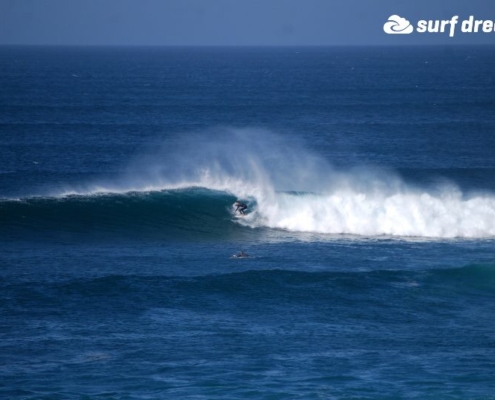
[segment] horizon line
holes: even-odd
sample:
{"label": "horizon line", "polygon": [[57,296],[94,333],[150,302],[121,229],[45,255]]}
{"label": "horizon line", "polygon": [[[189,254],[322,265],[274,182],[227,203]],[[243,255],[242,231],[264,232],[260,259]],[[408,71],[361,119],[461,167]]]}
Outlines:
{"label": "horizon line", "polygon": [[12,43],[4,44],[0,43],[0,47],[123,47],[132,47],[137,48],[141,47],[180,48],[196,48],[200,47],[207,48],[258,48],[262,47],[271,48],[281,47],[288,48],[296,48],[308,47],[312,48],[333,47],[457,47],[480,46],[480,47],[495,46],[495,43],[480,43],[476,44],[456,43],[443,43],[421,44],[416,43],[396,44],[241,44],[237,45],[227,44],[18,44]]}

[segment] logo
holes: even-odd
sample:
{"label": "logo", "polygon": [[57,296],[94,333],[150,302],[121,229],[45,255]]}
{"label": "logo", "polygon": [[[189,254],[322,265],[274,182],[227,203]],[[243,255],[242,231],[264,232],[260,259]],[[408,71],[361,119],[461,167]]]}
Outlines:
{"label": "logo", "polygon": [[383,27],[385,33],[390,34],[409,34],[413,32],[413,27],[408,20],[397,15],[391,15],[388,20]]}
{"label": "logo", "polygon": [[416,25],[416,30],[408,20],[399,16],[394,14],[389,17],[387,21],[383,26],[384,32],[388,34],[410,34],[415,31],[420,34],[429,33],[448,33],[449,37],[454,37],[456,31],[457,25],[460,25],[460,29],[461,33],[495,33],[495,21],[491,20],[476,19],[473,15],[470,16],[461,22],[458,15],[453,16],[451,19],[441,20],[419,20]]}

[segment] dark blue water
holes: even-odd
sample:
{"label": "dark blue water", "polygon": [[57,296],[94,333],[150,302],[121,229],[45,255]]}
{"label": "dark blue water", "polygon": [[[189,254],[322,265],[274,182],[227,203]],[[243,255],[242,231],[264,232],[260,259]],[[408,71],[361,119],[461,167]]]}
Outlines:
{"label": "dark blue water", "polygon": [[[11,399],[68,399],[293,398],[314,399],[349,398],[482,399],[495,398],[495,103],[495,55],[493,47],[361,48],[0,48],[0,397]],[[237,199],[248,204],[246,217],[236,215],[232,206]],[[242,249],[249,258],[231,258]]]}

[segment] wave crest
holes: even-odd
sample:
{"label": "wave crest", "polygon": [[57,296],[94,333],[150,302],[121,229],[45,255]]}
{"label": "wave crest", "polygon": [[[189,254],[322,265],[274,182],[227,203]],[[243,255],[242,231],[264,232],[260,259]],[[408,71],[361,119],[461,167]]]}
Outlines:
{"label": "wave crest", "polygon": [[[103,181],[63,189],[55,197],[68,199],[70,193],[82,199],[61,201],[43,205],[47,200],[24,200],[24,206],[10,205],[7,212],[14,216],[3,216],[1,221],[14,224],[36,208],[41,208],[38,218],[48,225],[60,215],[70,215],[81,224],[89,219],[96,226],[112,219],[126,221],[124,225],[131,226],[131,217],[149,220],[148,226],[155,226],[162,230],[170,226],[180,226],[183,231],[226,229],[225,220],[232,226],[232,204],[237,198],[248,202],[250,214],[244,218],[233,220],[239,225],[254,228],[272,228],[298,232],[311,232],[325,234],[443,238],[495,238],[495,196],[490,193],[468,195],[452,184],[421,189],[407,184],[392,172],[367,168],[338,171],[326,160],[308,149],[295,138],[252,129],[224,129],[170,138],[163,144],[155,146],[133,161],[121,179],[110,182]],[[102,193],[122,193],[120,197]],[[51,217],[40,218],[44,212]]]}

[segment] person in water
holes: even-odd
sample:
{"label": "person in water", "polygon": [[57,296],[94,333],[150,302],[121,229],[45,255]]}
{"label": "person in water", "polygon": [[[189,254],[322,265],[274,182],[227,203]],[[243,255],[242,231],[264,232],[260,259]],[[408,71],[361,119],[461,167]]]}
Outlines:
{"label": "person in water", "polygon": [[235,212],[239,211],[240,214],[245,215],[245,210],[247,209],[247,205],[242,203],[238,201],[236,201],[234,205],[236,206],[236,208]]}
{"label": "person in water", "polygon": [[234,257],[239,258],[245,258],[250,257],[243,251],[241,251]]}

